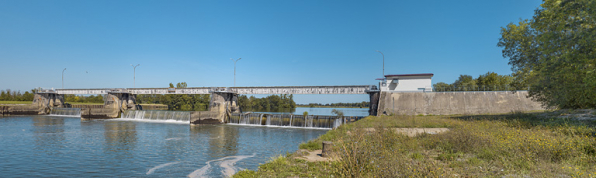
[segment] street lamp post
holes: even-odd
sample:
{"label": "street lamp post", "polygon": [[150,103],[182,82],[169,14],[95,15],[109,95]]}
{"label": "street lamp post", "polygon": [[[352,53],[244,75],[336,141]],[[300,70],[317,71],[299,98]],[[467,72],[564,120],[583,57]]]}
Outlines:
{"label": "street lamp post", "polygon": [[236,77],[235,79],[236,75],[236,62],[240,60],[242,58],[237,58],[239,59],[235,60],[231,58],[230,58],[234,63],[234,86],[235,88]]}
{"label": "street lamp post", "polygon": [[378,52],[382,54],[383,58],[383,78],[384,76],[384,55],[381,51],[377,50],[375,51]]}
{"label": "street lamp post", "polygon": [[131,65],[133,68],[133,88],[136,88],[136,67],[137,67],[141,64],[137,64],[136,66],[131,64]]}
{"label": "street lamp post", "polygon": [[66,69],[65,67],[62,72],[62,89],[64,89],[64,72]]}

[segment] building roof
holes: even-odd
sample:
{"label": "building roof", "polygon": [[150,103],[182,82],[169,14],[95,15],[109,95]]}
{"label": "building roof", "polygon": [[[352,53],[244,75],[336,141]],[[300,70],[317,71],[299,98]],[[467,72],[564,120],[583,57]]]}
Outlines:
{"label": "building roof", "polygon": [[398,77],[413,76],[431,76],[431,77],[435,75],[432,73],[420,73],[418,74],[389,74],[384,76],[387,77]]}

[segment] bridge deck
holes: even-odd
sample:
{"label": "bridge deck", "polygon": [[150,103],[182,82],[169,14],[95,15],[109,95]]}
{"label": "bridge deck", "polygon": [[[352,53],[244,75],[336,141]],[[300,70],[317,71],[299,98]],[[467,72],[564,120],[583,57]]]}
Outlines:
{"label": "bridge deck", "polygon": [[346,86],[273,86],[251,87],[196,87],[175,89],[173,90],[169,88],[141,88],[111,89],[107,88],[93,89],[56,89],[56,94],[66,94],[89,95],[105,94],[113,92],[125,92],[135,94],[209,94],[213,92],[231,92],[239,94],[366,94],[371,89],[372,85],[350,85]]}

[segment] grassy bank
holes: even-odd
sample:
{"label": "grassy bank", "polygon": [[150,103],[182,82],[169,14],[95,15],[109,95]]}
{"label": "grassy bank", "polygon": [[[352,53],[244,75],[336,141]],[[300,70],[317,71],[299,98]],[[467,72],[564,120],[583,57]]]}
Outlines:
{"label": "grassy bank", "polygon": [[0,101],[0,105],[15,104],[32,104],[32,101]]}
{"label": "grassy bank", "polygon": [[[497,177],[508,176],[521,177],[525,176],[538,177],[596,177],[596,136],[595,121],[591,120],[578,121],[569,119],[537,117],[541,113],[525,114],[516,114],[475,116],[393,116],[369,117],[354,123],[343,125],[337,129],[330,131],[316,139],[300,145],[301,149],[320,150],[322,141],[334,141],[334,151],[337,156],[336,161],[311,163],[296,158],[291,154],[274,158],[269,162],[260,166],[258,171],[245,170],[237,173],[234,177],[286,177],[290,176],[309,177],[464,177]],[[425,134],[415,137],[410,137],[396,133],[389,128],[428,128],[443,127],[450,128],[450,131],[439,134]],[[375,128],[373,132],[364,128]]]}

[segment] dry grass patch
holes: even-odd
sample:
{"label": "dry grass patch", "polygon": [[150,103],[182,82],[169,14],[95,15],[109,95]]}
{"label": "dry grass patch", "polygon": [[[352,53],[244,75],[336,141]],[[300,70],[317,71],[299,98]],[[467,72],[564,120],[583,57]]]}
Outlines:
{"label": "dry grass patch", "polygon": [[[292,175],[303,177],[312,177],[318,175],[325,177],[488,177],[501,177],[505,176],[520,177],[526,176],[535,177],[596,177],[596,141],[594,125],[588,122],[551,118],[536,117],[536,114],[513,113],[505,115],[475,116],[393,116],[369,117],[360,121],[342,126],[323,135],[315,140],[301,144],[301,148],[315,148],[323,141],[333,141],[335,154],[339,157],[337,161],[321,163],[321,169],[309,169],[305,172],[292,172],[307,170],[305,165],[294,159],[283,158],[291,168],[281,169],[277,173],[269,172],[262,172],[263,166],[271,168],[275,162],[266,163],[256,171],[252,171],[250,175],[261,176],[285,177]],[[450,131],[437,134],[421,134],[416,137],[411,137],[394,132],[392,128],[424,128],[426,127],[436,128],[441,127],[449,128]],[[368,128],[376,128],[372,132]]]}

